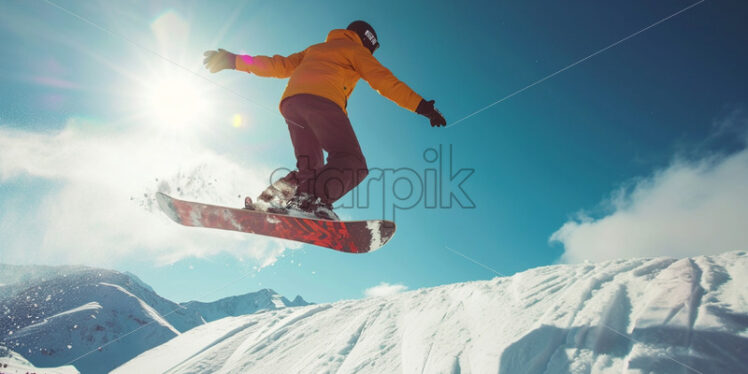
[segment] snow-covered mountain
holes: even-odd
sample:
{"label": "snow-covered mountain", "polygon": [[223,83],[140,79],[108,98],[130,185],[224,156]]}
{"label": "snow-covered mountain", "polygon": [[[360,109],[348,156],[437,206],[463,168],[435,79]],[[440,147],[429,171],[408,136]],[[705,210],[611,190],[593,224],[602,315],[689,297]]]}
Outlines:
{"label": "snow-covered mountain", "polygon": [[[255,312],[261,309],[274,309],[294,304],[271,290],[225,299],[212,303],[191,302],[180,305],[161,297],[149,286],[133,275],[109,270],[80,267],[44,267],[1,265],[7,272],[0,276],[4,284],[0,298],[0,343],[19,353],[35,365],[41,367],[59,366],[74,360],[74,365],[83,373],[100,373],[107,372],[139,354],[207,321],[227,315],[238,315]],[[305,301],[297,296],[298,305],[307,305]]]}
{"label": "snow-covered mountain", "polygon": [[257,292],[236,296],[229,297],[212,302],[204,302],[192,301],[180,304],[185,309],[184,314],[192,313],[207,322],[211,322],[223,318],[231,316],[238,316],[255,313],[261,310],[273,310],[288,307],[303,306],[310,305],[301,296],[297,296],[293,301],[291,301],[270,289],[264,289]]}
{"label": "snow-covered mountain", "polygon": [[[21,354],[37,367],[58,366],[76,359],[75,366],[84,373],[106,372],[147,349],[165,342],[190,328],[203,324],[200,319],[182,313],[178,305],[160,297],[122,273],[100,269],[86,269],[56,277],[26,283],[24,287],[17,287],[11,296],[0,300],[2,343]],[[118,339],[117,345],[105,345],[114,339]]]}
{"label": "snow-covered mountain", "polygon": [[744,252],[733,252],[722,255],[681,259],[660,258],[621,260],[595,264],[559,265],[533,269],[513,276],[419,290],[391,296],[269,311],[238,317],[229,317],[197,327],[162,345],[140,355],[117,369],[115,373],[165,372],[172,373],[315,373],[328,372],[351,373],[656,373],[748,373],[748,255]]}

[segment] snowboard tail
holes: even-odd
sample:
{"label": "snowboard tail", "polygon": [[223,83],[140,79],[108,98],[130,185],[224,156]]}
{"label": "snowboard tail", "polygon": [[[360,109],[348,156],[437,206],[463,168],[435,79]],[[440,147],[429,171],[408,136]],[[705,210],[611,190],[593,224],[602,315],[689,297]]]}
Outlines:
{"label": "snowboard tail", "polygon": [[367,253],[380,248],[388,242],[394,234],[396,227],[394,222],[385,220],[345,221],[334,221],[321,219],[297,217],[260,211],[233,208],[180,200],[159,192],[156,196],[160,207],[166,215],[176,222],[186,226],[210,228],[242,232],[296,241],[311,244],[349,253]]}

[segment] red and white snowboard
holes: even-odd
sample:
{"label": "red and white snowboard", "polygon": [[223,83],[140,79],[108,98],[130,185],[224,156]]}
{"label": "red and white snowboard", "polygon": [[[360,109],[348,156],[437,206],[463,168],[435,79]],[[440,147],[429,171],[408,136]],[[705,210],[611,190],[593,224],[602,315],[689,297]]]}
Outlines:
{"label": "red and white snowboard", "polygon": [[188,226],[220,229],[250,233],[302,242],[349,253],[365,253],[373,251],[381,247],[391,239],[395,232],[395,222],[384,220],[348,221],[335,221],[311,218],[305,218],[259,211],[218,206],[180,200],[159,192],[156,196],[160,207],[175,222]]}

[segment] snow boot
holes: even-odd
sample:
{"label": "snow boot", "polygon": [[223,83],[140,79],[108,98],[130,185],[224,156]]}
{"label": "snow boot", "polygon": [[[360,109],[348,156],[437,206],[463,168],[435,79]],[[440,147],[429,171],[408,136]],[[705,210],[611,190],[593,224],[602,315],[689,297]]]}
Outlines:
{"label": "snow boot", "polygon": [[300,193],[291,199],[286,206],[287,210],[291,213],[300,213],[300,215],[316,218],[335,221],[339,220],[338,215],[334,212],[331,204],[325,203],[319,198],[307,193]]}
{"label": "snow boot", "polygon": [[[259,209],[274,213],[286,214],[285,213],[281,213],[285,208],[288,202],[295,196],[298,189],[298,183],[296,174],[296,170],[292,172],[267,187],[260,195],[255,203],[251,203],[254,209]],[[251,200],[250,198],[246,198],[245,201]]]}

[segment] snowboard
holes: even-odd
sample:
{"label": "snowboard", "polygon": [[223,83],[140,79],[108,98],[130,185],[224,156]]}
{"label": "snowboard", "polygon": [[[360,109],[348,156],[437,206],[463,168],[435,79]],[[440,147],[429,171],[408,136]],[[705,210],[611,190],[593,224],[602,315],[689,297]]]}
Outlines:
{"label": "snowboard", "polygon": [[236,231],[296,241],[320,246],[347,253],[366,253],[379,249],[391,239],[395,232],[396,227],[394,222],[386,220],[338,221],[299,217],[256,210],[240,209],[180,200],[159,192],[156,196],[160,208],[170,218],[181,225]]}

